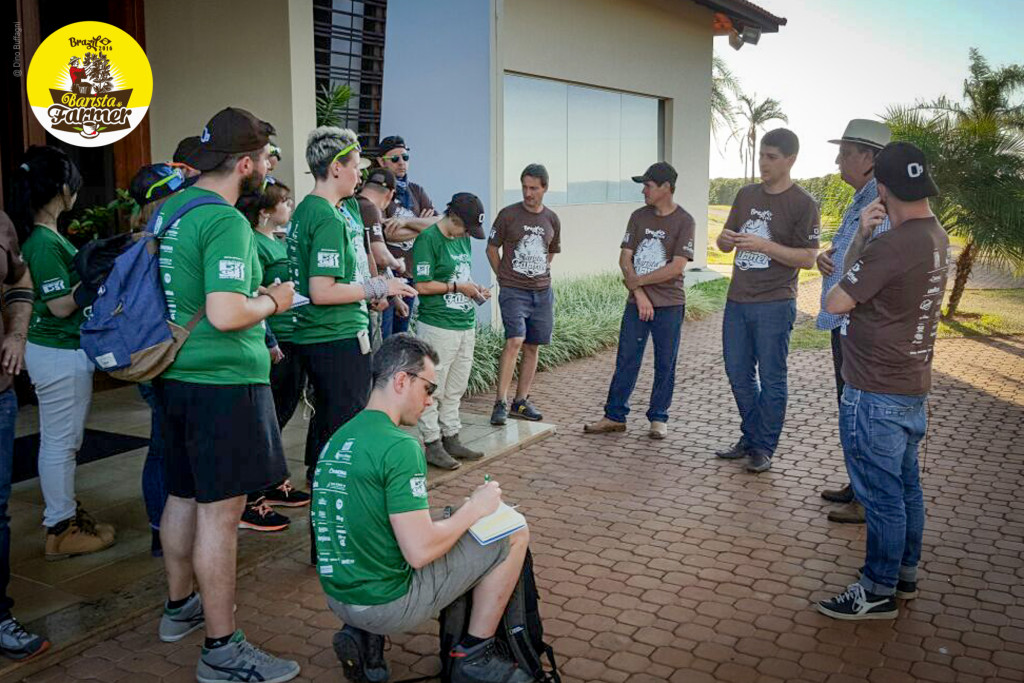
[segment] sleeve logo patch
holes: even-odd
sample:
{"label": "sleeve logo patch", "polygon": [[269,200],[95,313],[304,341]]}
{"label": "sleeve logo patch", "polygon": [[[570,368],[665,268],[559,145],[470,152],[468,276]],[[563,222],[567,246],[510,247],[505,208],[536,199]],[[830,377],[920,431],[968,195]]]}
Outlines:
{"label": "sleeve logo patch", "polygon": [[340,254],[337,252],[319,251],[317,254],[317,263],[319,268],[336,268],[340,267]]}
{"label": "sleeve logo patch", "polygon": [[58,278],[42,282],[41,288],[42,294],[48,294],[66,289],[65,281],[61,278]]}
{"label": "sleeve logo patch", "polygon": [[232,280],[243,281],[245,277],[245,264],[239,260],[235,259],[223,259],[219,261],[219,279],[224,280]]}
{"label": "sleeve logo patch", "polygon": [[420,476],[410,478],[410,485],[412,496],[419,498],[427,498],[426,477]]}
{"label": "sleeve logo patch", "polygon": [[431,266],[429,263],[423,263],[417,264],[416,271],[417,276],[430,276]]}

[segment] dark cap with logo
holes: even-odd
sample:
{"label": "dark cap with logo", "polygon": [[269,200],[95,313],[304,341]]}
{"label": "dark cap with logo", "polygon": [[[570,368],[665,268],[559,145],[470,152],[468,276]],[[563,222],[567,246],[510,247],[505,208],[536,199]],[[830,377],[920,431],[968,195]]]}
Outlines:
{"label": "dark cap with logo", "polygon": [[394,173],[388,169],[382,168],[374,168],[369,173],[365,181],[365,185],[373,184],[388,190],[394,190],[396,187],[396,179]]}
{"label": "dark cap with logo", "polygon": [[633,176],[632,180],[637,183],[643,183],[647,181],[651,181],[659,185],[663,184],[667,182],[674,186],[676,182],[678,175],[675,169],[668,162],[656,162],[649,167],[642,176]]}
{"label": "dark cap with logo", "polygon": [[409,149],[405,142],[403,137],[396,135],[388,136],[380,140],[378,147],[378,151],[382,155],[395,148],[402,147],[408,151]]}
{"label": "dark cap with logo", "polygon": [[217,113],[209,122],[199,138],[199,144],[183,161],[201,171],[208,171],[218,167],[231,155],[260,150],[268,144],[270,135],[275,134],[274,126],[257,118],[251,113],[243,109],[228,107]]}
{"label": "dark cap with logo", "polygon": [[180,141],[177,146],[172,158],[173,162],[178,163],[187,163],[187,159],[200,147],[200,136],[190,136]]}
{"label": "dark cap with logo", "polygon": [[875,158],[875,178],[899,199],[905,201],[914,201],[938,195],[939,189],[930,175],[925,155],[917,146],[908,142],[892,142],[885,146]]}
{"label": "dark cap with logo", "polygon": [[447,206],[446,213],[459,219],[466,228],[470,236],[478,239],[482,239],[486,236],[483,228],[484,214],[484,208],[482,202],[476,195],[466,192],[455,193]]}

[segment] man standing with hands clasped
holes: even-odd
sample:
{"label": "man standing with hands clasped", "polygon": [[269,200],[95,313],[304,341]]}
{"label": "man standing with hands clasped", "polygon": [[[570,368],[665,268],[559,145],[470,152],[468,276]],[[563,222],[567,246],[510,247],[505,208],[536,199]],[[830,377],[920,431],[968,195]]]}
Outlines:
{"label": "man standing with hands clasped", "polygon": [[667,437],[667,421],[675,384],[675,370],[682,325],[685,315],[685,294],[683,272],[688,261],[692,259],[695,225],[691,215],[675,203],[673,198],[677,177],[675,169],[667,162],[658,162],[649,167],[643,176],[633,176],[634,182],[642,183],[645,206],[631,214],[621,246],[619,262],[629,294],[621,325],[615,369],[602,418],[597,422],[584,425],[584,433],[596,434],[625,431],[630,397],[637,380],[648,335],[653,336],[655,372],[647,418],[651,422],[648,435],[655,440]]}
{"label": "man standing with hands clasped", "polygon": [[811,195],[793,182],[790,173],[799,152],[799,140],[793,132],[782,128],[770,131],[762,139],[759,155],[761,182],[740,189],[717,244],[723,252],[737,251],[723,321],[723,351],[725,368],[741,418],[741,437],[735,445],[715,455],[725,459],[747,459],[746,470],[757,473],[768,470],[782,431],[788,398],[787,367],[790,335],[795,320],[798,270],[813,267],[817,255],[820,226],[818,207]]}
{"label": "man standing with hands clasped", "polygon": [[[842,620],[893,619],[899,614],[895,598],[911,599],[917,596],[916,574],[921,555],[925,513],[917,459],[918,446],[927,429],[926,399],[931,386],[931,365],[949,264],[949,238],[931,211],[927,198],[939,194],[921,150],[907,142],[887,144],[874,161],[879,198],[862,212],[858,231],[845,259],[845,276],[828,293],[825,304],[828,313],[850,315],[841,332],[844,388],[840,411],[840,435],[854,493],[865,509],[867,527],[866,556],[859,580],[838,596],[818,603],[819,612]],[[872,233],[887,215],[892,229],[871,241]]]}

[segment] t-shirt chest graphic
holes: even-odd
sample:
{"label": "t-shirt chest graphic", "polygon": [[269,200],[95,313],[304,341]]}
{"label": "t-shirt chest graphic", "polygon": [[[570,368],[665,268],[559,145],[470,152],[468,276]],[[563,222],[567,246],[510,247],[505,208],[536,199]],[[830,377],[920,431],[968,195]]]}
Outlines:
{"label": "t-shirt chest graphic", "polygon": [[527,277],[535,277],[546,274],[548,269],[547,258],[547,249],[545,241],[545,229],[541,226],[527,226],[522,226],[523,234],[515,248],[512,260],[512,267],[514,271]]}
{"label": "t-shirt chest graphic", "polygon": [[[752,234],[772,242],[771,222],[774,215],[770,209],[762,210],[751,208],[749,218],[740,229],[739,233]],[[761,269],[766,269],[770,266],[771,258],[763,253],[752,252],[738,249],[734,262],[736,267],[742,270]]]}
{"label": "t-shirt chest graphic", "polygon": [[666,234],[665,230],[652,230],[648,228],[644,230],[644,236],[634,252],[633,261],[634,270],[638,276],[643,276],[664,267],[668,262],[665,244]]}

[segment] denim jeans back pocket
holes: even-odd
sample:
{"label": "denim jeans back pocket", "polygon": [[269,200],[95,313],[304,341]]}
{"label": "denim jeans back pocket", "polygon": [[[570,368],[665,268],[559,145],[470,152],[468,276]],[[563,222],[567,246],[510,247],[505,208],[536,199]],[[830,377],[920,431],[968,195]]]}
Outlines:
{"label": "denim jeans back pocket", "polygon": [[878,458],[893,461],[893,472],[898,473],[907,447],[908,437],[908,432],[905,425],[914,408],[907,406],[891,406],[872,404],[869,409],[868,420],[868,437],[872,454]]}

